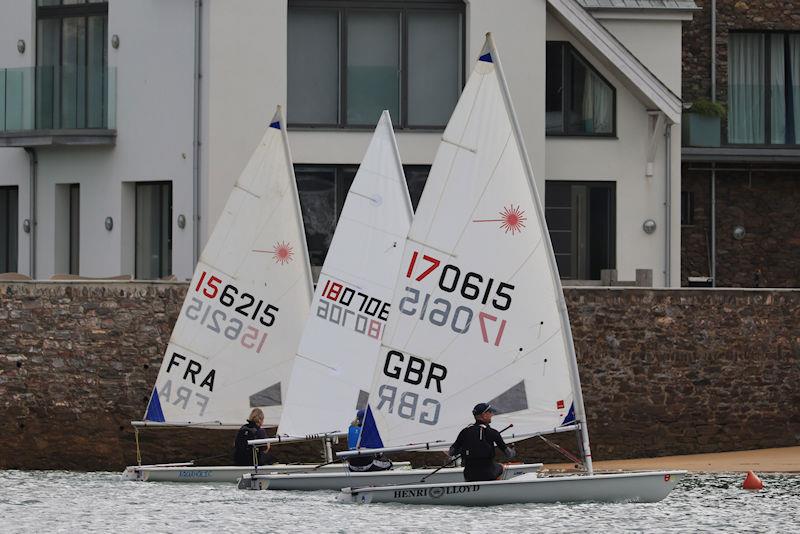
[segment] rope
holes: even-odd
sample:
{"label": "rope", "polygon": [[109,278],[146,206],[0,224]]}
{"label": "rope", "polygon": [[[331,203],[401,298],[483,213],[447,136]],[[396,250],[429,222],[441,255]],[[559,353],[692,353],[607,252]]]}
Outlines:
{"label": "rope", "polygon": [[135,432],[136,454],[137,463],[140,467],[142,465],[141,454],[139,436],[139,431],[138,427],[134,427]]}
{"label": "rope", "polygon": [[570,452],[562,447],[546,438],[542,435],[537,436],[547,444],[567,458],[571,461],[581,465],[582,467],[584,462]]}

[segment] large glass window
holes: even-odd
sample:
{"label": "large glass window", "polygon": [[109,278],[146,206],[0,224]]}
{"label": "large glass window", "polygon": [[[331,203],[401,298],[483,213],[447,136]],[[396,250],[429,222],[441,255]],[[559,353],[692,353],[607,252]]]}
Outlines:
{"label": "large glass window", "polygon": [[615,184],[611,182],[591,182],[547,181],[545,192],[545,215],[561,279],[600,280],[600,270],[615,268]]}
{"label": "large glass window", "polygon": [[430,2],[420,0],[355,2],[351,1],[290,0],[288,30],[288,119],[291,125],[330,127],[373,127],[383,110],[389,110],[396,128],[443,128],[454,108],[463,85],[464,5],[461,0],[442,0]]}
{"label": "large glass window", "polygon": [[107,128],[107,85],[107,20],[108,2],[73,0],[37,0],[37,17],[36,122],[37,128]]}
{"label": "large glass window", "polygon": [[615,136],[616,96],[614,87],[593,68],[568,42],[546,42],[546,135]]}
{"label": "large glass window", "polygon": [[732,144],[797,144],[800,137],[800,33],[787,33],[781,32],[763,33],[730,33],[728,46],[729,84],[728,104],[729,108],[728,142]]}
{"label": "large glass window", "polygon": [[135,210],[136,218],[135,253],[136,279],[158,279],[172,275],[172,188],[170,182],[141,182],[136,184],[136,203]]}
{"label": "large glass window", "polygon": [[17,257],[18,259],[18,190],[17,186],[7,187],[0,187],[0,273],[7,272],[16,272],[18,268]]}
{"label": "large glass window", "polygon": [[[322,266],[330,244],[347,194],[358,169],[357,165],[295,165],[295,171],[311,264],[315,266]],[[430,166],[411,165],[403,166],[413,207],[416,208],[430,170]]]}

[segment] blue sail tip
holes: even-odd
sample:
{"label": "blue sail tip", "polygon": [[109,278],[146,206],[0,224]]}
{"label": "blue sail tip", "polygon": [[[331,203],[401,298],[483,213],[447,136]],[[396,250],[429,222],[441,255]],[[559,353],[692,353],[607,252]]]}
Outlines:
{"label": "blue sail tip", "polygon": [[280,129],[280,122],[278,121],[274,121],[275,122],[271,122],[269,125],[270,128]]}
{"label": "blue sail tip", "polygon": [[147,421],[160,422],[165,422],[165,419],[156,386],[154,387],[146,412],[144,419]]}
{"label": "blue sail tip", "polygon": [[492,58],[491,53],[488,53],[484,54],[479,57],[479,61],[487,62],[489,63],[493,63],[493,59]]}

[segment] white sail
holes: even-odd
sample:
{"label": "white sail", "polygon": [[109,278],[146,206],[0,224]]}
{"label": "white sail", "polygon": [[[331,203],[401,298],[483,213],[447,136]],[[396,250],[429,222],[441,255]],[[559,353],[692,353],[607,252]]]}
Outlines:
{"label": "white sail", "polygon": [[279,420],[287,383],[312,294],[312,283],[299,201],[283,117],[279,109],[236,184],[202,253],[170,339],[144,420],[172,424],[240,426],[253,406],[264,409],[266,425],[276,425]]}
{"label": "white sail", "polygon": [[321,272],[298,350],[278,431],[280,435],[303,436],[315,433],[345,431],[357,408],[365,408],[381,338],[389,313],[390,303],[402,256],[403,244],[411,224],[413,212],[389,113],[384,111],[349,191]]}
{"label": "white sail", "polygon": [[404,255],[393,298],[395,307],[386,328],[369,397],[369,408],[359,444],[368,448],[393,447],[422,442],[452,442],[463,427],[472,422],[471,409],[478,402],[488,402],[501,411],[492,424],[499,429],[513,422],[516,437],[551,431],[573,420],[572,346],[559,305],[563,298],[546,229],[530,171],[515,125],[491,43],[488,38],[443,135],[405,246]]}

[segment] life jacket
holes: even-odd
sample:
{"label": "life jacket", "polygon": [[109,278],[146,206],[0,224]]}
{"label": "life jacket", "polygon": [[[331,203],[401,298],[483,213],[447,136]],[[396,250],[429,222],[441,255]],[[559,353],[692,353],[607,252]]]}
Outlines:
{"label": "life jacket", "polygon": [[495,444],[493,439],[490,435],[489,429],[485,425],[479,424],[475,424],[468,427],[463,445],[463,457],[466,462],[493,460],[495,456]]}
{"label": "life jacket", "polygon": [[233,453],[233,460],[236,465],[252,465],[253,459],[252,447],[247,444],[249,440],[259,439],[260,435],[259,428],[249,421],[239,429],[235,438]]}

